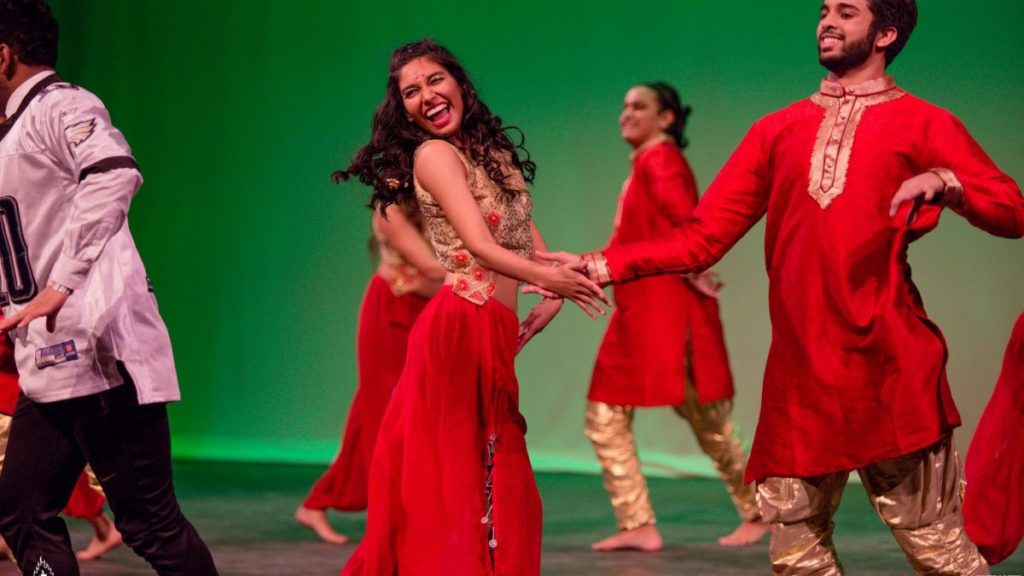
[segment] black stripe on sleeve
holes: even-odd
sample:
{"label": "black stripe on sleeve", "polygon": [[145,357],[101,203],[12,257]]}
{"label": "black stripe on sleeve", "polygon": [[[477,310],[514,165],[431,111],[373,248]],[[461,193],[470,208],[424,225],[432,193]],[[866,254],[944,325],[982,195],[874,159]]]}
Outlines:
{"label": "black stripe on sleeve", "polygon": [[138,170],[138,166],[134,158],[127,156],[112,157],[101,160],[82,169],[79,176],[78,180],[79,184],[91,175],[106,172],[118,169],[133,169]]}

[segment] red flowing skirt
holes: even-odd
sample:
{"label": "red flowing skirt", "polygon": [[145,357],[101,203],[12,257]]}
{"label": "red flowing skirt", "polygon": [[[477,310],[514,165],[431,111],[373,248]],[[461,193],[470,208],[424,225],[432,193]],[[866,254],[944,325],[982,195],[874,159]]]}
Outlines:
{"label": "red flowing skirt", "polygon": [[990,564],[997,564],[1011,555],[1024,537],[1024,411],[1024,313],[1016,322],[1004,359],[1002,372],[973,437],[965,462],[965,476],[967,483],[963,511],[966,532]]}
{"label": "red flowing skirt", "polygon": [[540,572],[541,504],[525,443],[525,421],[518,409],[518,385],[514,372],[518,319],[512,311],[494,299],[479,307],[444,288],[434,297],[411,332],[407,363],[384,416],[372,464],[366,536],[343,570],[342,575],[461,576],[537,576]]}
{"label": "red flowing skirt", "polygon": [[394,387],[398,381],[405,363],[409,331],[429,300],[414,294],[395,296],[384,279],[375,274],[371,279],[363,299],[357,337],[358,387],[351,406],[339,453],[324,475],[315,483],[302,506],[310,509],[323,510],[330,508],[348,511],[364,510],[367,506],[367,484],[373,451],[381,421]]}
{"label": "red flowing skirt", "polygon": [[104,495],[92,488],[89,483],[87,474],[83,471],[79,478],[68,502],[63,512],[66,516],[84,520],[89,520],[95,518],[100,515],[105,499]]}

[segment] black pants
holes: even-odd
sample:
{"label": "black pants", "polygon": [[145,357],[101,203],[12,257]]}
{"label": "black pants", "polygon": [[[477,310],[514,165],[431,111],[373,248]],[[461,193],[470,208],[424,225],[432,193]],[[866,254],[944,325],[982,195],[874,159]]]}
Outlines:
{"label": "black pants", "polygon": [[66,503],[86,462],[90,463],[105,493],[125,543],[154,567],[159,575],[204,576],[217,574],[210,552],[180,509],[173,489],[170,456],[170,437],[165,404],[139,405],[130,378],[123,386],[98,394],[52,403],[35,403],[22,396],[14,412],[0,484],[0,531],[14,553],[23,574],[80,575],[66,527],[59,515]]}

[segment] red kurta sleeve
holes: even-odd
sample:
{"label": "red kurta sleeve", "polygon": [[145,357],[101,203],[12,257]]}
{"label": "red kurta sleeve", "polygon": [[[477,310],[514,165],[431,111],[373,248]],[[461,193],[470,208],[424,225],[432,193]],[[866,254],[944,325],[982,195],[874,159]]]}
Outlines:
{"label": "red kurta sleeve", "polygon": [[608,247],[604,252],[613,282],[623,282],[647,275],[680,272],[698,272],[708,268],[718,261],[765,213],[770,187],[770,176],[767,166],[767,151],[763,121],[755,124],[725,165],[693,212],[693,217],[685,222],[672,234],[660,240]]}
{"label": "red kurta sleeve", "polygon": [[944,168],[950,170],[963,187],[963,203],[952,209],[975,226],[999,237],[1016,238],[1024,237],[1024,197],[1016,183],[999,169],[956,117],[949,113],[945,113],[929,124],[929,134],[926,140],[930,147],[929,154],[933,165],[926,168]]}

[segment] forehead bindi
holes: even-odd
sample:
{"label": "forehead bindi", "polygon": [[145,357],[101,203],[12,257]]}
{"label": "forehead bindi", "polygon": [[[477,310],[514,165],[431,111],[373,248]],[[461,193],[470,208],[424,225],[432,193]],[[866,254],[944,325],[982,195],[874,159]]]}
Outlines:
{"label": "forehead bindi", "polygon": [[407,63],[400,71],[398,77],[400,89],[425,83],[428,78],[438,73],[444,73],[444,68],[435,62],[424,57],[420,57]]}

